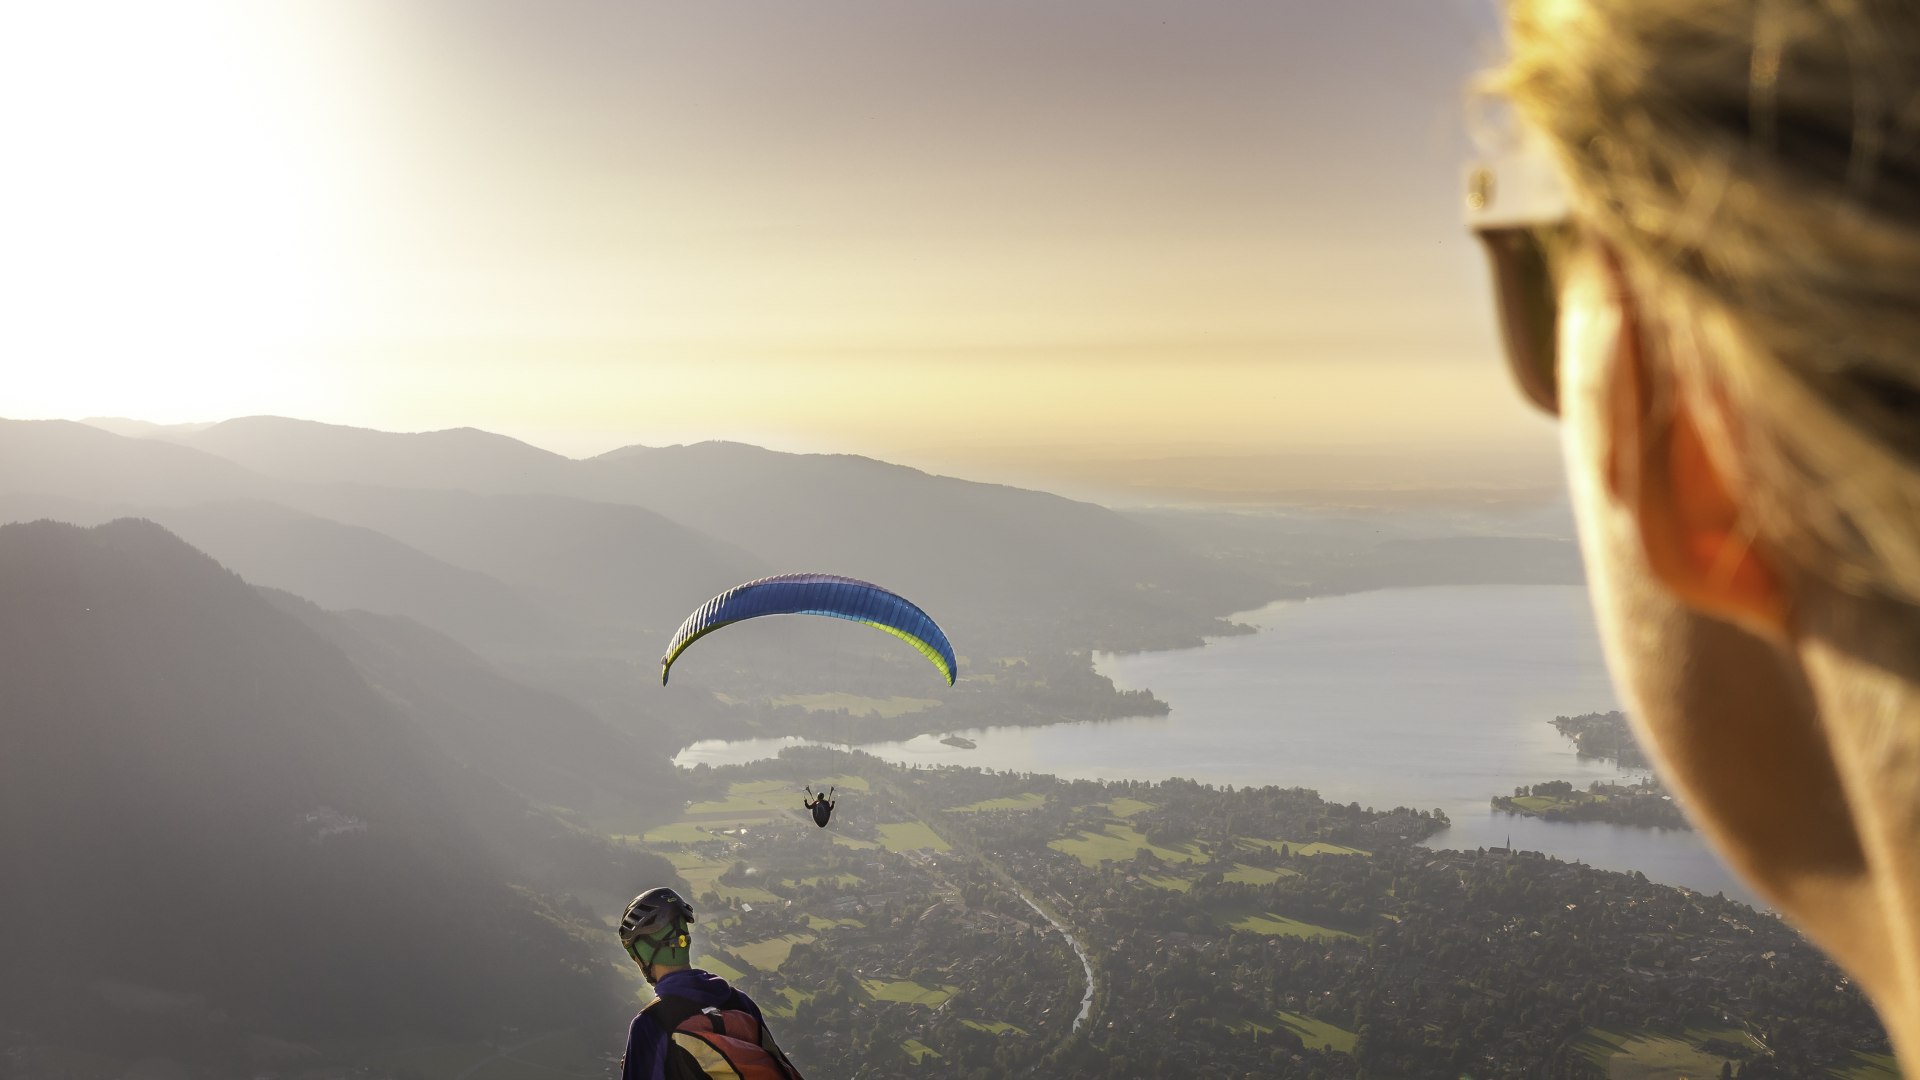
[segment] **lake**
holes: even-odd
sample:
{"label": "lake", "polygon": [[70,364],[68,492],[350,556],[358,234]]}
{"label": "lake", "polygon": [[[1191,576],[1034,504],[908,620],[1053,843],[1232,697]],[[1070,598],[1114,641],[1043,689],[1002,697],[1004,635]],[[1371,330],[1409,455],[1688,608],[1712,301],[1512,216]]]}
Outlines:
{"label": "lake", "polygon": [[[943,745],[936,736],[862,746],[863,750],[902,764],[957,764],[1086,778],[1159,780],[1176,775],[1214,784],[1304,786],[1330,799],[1386,809],[1398,805],[1444,810],[1454,826],[1428,842],[1436,847],[1514,846],[1610,869],[1643,871],[1651,879],[1754,900],[1694,834],[1587,823],[1558,823],[1494,813],[1487,801],[1520,785],[1564,778],[1583,788],[1591,781],[1640,774],[1580,758],[1549,722],[1555,716],[1616,709],[1584,588],[1555,586],[1462,586],[1397,589],[1278,603],[1234,617],[1259,632],[1210,640],[1203,648],[1131,654],[1095,654],[1095,667],[1124,689],[1149,689],[1172,706],[1168,716],[1023,728],[990,728],[958,732],[979,744],[971,750]],[[801,739],[696,742],[675,758],[677,764],[727,764],[764,758]]]}

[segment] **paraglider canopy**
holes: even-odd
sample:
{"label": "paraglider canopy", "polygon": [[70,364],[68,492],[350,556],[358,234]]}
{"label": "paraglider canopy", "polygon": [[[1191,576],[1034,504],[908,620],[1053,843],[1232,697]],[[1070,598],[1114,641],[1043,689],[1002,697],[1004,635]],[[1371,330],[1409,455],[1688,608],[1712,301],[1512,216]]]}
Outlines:
{"label": "paraglider canopy", "polygon": [[862,623],[903,639],[936,666],[951,686],[957,677],[957,658],[944,632],[922,609],[898,594],[872,583],[837,575],[806,573],[764,578],[738,585],[710,599],[688,617],[669,643],[662,659],[662,685],[667,684],[670,667],[693,642],[726,625],[761,616],[788,614],[822,615]]}

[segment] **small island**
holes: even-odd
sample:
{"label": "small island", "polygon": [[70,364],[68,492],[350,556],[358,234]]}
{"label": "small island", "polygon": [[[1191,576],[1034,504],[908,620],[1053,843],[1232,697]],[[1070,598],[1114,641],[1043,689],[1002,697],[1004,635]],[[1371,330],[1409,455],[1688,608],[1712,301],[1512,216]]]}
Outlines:
{"label": "small island", "polygon": [[1558,821],[1593,821],[1650,828],[1683,829],[1691,828],[1676,802],[1656,778],[1633,784],[1622,784],[1594,781],[1585,792],[1578,790],[1568,781],[1554,781],[1516,788],[1513,796],[1496,796],[1490,801],[1494,810]]}
{"label": "small island", "polygon": [[[1584,791],[1577,790],[1571,782],[1562,780],[1516,787],[1511,796],[1494,796],[1490,803],[1496,811],[1539,817],[1551,821],[1594,822],[1662,829],[1692,829],[1683,812],[1658,778],[1652,777],[1632,783],[1595,781]],[[1579,758],[1611,761],[1625,768],[1648,768],[1648,761],[1635,739],[1626,716],[1619,711],[1555,717],[1551,724],[1577,746]]]}
{"label": "small island", "polygon": [[968,750],[977,749],[977,742],[958,735],[951,734],[939,740],[942,744]]}

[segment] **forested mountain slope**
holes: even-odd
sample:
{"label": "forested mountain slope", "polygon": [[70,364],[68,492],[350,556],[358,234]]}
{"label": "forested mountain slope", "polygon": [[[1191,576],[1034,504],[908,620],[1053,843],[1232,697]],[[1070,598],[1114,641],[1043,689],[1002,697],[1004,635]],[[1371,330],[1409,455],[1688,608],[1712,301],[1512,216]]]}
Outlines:
{"label": "forested mountain slope", "polygon": [[482,834],[481,820],[527,818],[532,809],[497,784],[443,757],[403,708],[373,689],[341,649],[208,558],[150,522],[119,521],[88,530],[50,522],[0,527],[0,858],[9,887],[0,890],[0,926],[8,962],[0,967],[0,1005],[12,1025],[98,1052],[217,1059],[260,1033],[309,1042],[435,1031],[454,1038],[508,1024],[568,1023],[618,1010],[626,989],[595,927],[561,915]]}
{"label": "forested mountain slope", "polygon": [[129,502],[96,502],[52,496],[0,494],[0,522],[46,519],[91,526],[127,516],[153,520],[252,583],[289,591],[330,609],[356,609],[411,618],[476,646],[505,646],[548,639],[563,631],[559,616],[498,579],[450,563],[379,532],[257,500],[224,501],[179,505],[145,505]]}

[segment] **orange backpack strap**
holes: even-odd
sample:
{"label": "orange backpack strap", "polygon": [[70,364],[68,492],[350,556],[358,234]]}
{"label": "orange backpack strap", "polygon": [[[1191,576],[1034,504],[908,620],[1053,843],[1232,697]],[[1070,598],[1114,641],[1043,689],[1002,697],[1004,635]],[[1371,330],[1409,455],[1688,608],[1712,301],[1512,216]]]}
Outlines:
{"label": "orange backpack strap", "polygon": [[780,1068],[784,1070],[790,1080],[804,1080],[802,1075],[776,1043],[766,1025],[763,1022],[760,1026],[759,1042],[761,1046]]}
{"label": "orange backpack strap", "polygon": [[[704,1007],[690,999],[663,995],[641,1011],[665,1031],[669,1044],[681,1053],[676,1054],[689,1068],[690,1075],[745,1080],[802,1080],[801,1075],[774,1041],[765,1024],[749,1012]],[[669,1077],[682,1074],[670,1064],[668,1070]]]}

